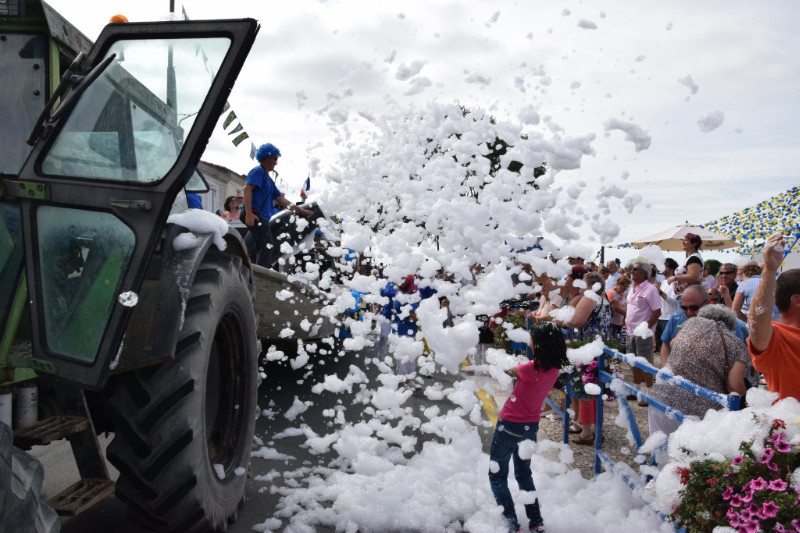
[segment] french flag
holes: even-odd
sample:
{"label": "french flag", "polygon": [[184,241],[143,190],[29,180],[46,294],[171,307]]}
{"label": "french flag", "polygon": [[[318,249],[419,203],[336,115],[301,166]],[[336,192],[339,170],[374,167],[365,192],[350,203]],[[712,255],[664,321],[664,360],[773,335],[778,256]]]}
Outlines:
{"label": "french flag", "polygon": [[301,189],[301,196],[307,195],[306,194],[306,192],[310,190],[310,176],[308,176],[304,183],[303,187]]}

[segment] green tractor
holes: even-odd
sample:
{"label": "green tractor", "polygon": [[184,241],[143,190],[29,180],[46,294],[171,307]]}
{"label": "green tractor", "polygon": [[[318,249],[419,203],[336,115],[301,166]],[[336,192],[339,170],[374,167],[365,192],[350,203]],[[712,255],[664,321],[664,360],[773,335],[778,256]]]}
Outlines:
{"label": "green tractor", "polygon": [[[68,438],[82,479],[48,502],[59,514],[75,515],[114,492],[138,522],[157,531],[199,531],[225,527],[243,500],[257,408],[258,362],[261,341],[310,316],[319,339],[331,334],[334,325],[318,311],[325,300],[310,287],[250,263],[243,240],[235,230],[219,229],[199,212],[186,213],[185,191],[203,190],[203,179],[194,171],[260,27],[254,19],[109,24],[93,44],[40,0],[6,0],[0,4],[0,62],[3,102],[0,113],[0,399],[33,383],[38,387],[41,421],[13,429],[13,444],[10,424],[0,423],[0,517],[9,531],[53,531],[59,526],[50,509],[37,503],[42,466],[20,449]],[[114,433],[106,457],[120,471],[116,483],[112,481],[96,436],[100,432]],[[289,288],[295,296],[289,301],[276,301],[274,291]]]}

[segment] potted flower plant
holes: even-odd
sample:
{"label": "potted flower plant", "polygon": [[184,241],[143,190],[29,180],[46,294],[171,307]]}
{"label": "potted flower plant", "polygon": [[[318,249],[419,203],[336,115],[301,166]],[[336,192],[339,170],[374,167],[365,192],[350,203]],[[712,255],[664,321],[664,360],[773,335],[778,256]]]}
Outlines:
{"label": "potted flower plant", "polygon": [[707,459],[692,462],[689,466],[677,468],[680,477],[682,501],[669,517],[672,522],[688,531],[711,532],[718,526],[729,527],[741,533],[754,533],[759,531],[800,532],[800,446],[790,443],[787,439],[785,421],[774,418],[762,453],[754,453],[753,442],[742,442],[739,448],[740,454],[732,459],[723,461]]}

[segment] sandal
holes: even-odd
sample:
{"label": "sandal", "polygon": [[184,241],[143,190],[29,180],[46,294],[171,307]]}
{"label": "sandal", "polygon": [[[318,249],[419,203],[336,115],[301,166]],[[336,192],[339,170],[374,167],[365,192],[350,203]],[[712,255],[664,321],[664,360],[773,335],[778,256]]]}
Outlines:
{"label": "sandal", "polygon": [[574,423],[570,425],[569,432],[571,434],[578,434],[582,432],[583,431],[581,426],[577,424]]}
{"label": "sandal", "polygon": [[[594,445],[594,440],[595,438],[593,434],[591,437],[584,438],[579,436],[572,440],[573,443],[581,445]],[[601,437],[601,444],[605,443],[604,442],[604,437],[605,436]]]}

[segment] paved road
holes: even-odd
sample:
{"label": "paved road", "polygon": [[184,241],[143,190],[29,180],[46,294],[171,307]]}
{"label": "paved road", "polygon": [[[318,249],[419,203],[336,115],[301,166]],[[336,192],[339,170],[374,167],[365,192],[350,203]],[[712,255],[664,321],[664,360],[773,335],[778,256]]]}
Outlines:
{"label": "paved road", "polygon": [[[364,404],[354,400],[359,387],[354,387],[353,393],[312,393],[312,387],[334,371],[343,379],[352,363],[363,370],[372,381],[379,372],[371,360],[376,356],[375,348],[367,348],[361,351],[344,354],[339,361],[314,364],[294,372],[286,363],[268,363],[265,368],[268,377],[259,389],[259,408],[275,414],[260,417],[256,425],[256,434],[266,447],[296,458],[290,461],[265,459],[258,457],[251,458],[251,470],[247,487],[248,501],[242,509],[236,522],[229,524],[228,531],[235,533],[251,532],[253,525],[261,523],[271,516],[281,497],[273,488],[271,484],[282,485],[285,481],[278,473],[295,470],[300,467],[328,463],[333,456],[311,455],[307,448],[300,447],[306,440],[305,435],[272,440],[271,436],[305,423],[320,436],[329,433],[333,430],[333,420],[322,412],[340,405],[348,407],[344,412],[348,422],[355,422],[363,416]],[[147,531],[126,518],[125,506],[113,496],[78,517],[62,519],[63,533],[82,533],[90,531],[113,531],[117,533],[143,533]],[[70,473],[71,454],[66,444],[62,449],[48,450],[46,454],[38,453],[45,464],[47,473],[44,491],[47,498],[78,479],[74,467]],[[438,402],[427,399],[420,389],[404,404],[418,412],[436,403],[448,403],[441,408],[448,409],[454,405],[445,400]],[[284,416],[296,399],[314,402],[297,420],[292,421]],[[438,375],[433,378],[447,387],[453,380],[454,376]],[[487,450],[492,430],[483,430],[484,444]],[[419,448],[425,439],[433,438],[420,435]]]}

